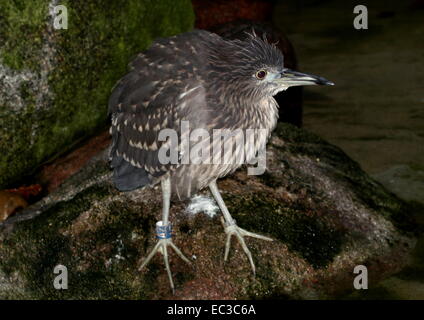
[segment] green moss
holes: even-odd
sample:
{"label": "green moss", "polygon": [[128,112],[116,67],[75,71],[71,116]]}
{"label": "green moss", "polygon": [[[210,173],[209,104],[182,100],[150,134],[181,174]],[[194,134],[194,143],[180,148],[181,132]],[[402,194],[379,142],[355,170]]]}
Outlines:
{"label": "green moss", "polygon": [[402,300],[402,298],[395,293],[393,291],[383,287],[380,286],[375,288],[371,288],[367,290],[355,290],[355,292],[347,296],[342,297],[341,300]]}
{"label": "green moss", "polygon": [[[133,56],[146,48],[156,37],[165,37],[191,29],[195,20],[190,0],[179,1],[177,6],[172,0],[148,1],[133,0],[123,2],[95,0],[91,1],[76,0],[60,2],[68,7],[68,30],[54,30],[49,40],[56,51],[52,52],[54,69],[47,75],[50,95],[41,105],[36,105],[35,97],[40,90],[24,80],[17,89],[23,99],[23,109],[11,113],[12,106],[7,101],[0,108],[0,187],[9,185],[20,177],[28,175],[41,163],[58,152],[62,152],[71,146],[76,141],[90,135],[107,123],[107,103],[111,89],[118,79],[126,73],[127,65]],[[46,40],[48,5],[49,1],[45,0],[29,1],[18,0],[0,2],[0,38],[6,41],[0,45],[0,62],[15,70],[13,76],[18,76],[20,71],[31,72],[38,76],[41,69],[40,62],[42,53],[41,49]]]}
{"label": "green moss", "polygon": [[278,201],[265,195],[258,195],[244,198],[228,196],[224,199],[228,206],[230,211],[240,227],[244,228],[247,230],[270,235],[274,238],[286,243],[290,250],[295,251],[307,261],[315,268],[321,268],[327,266],[340,251],[344,240],[343,233],[328,226],[323,221],[316,218],[305,215],[302,211],[289,207]]}
{"label": "green moss", "polygon": [[101,199],[105,191],[97,188],[89,191],[85,196],[79,195],[72,201],[61,203],[46,211],[43,215],[29,221],[24,222],[18,225],[16,230],[11,238],[5,239],[1,246],[9,250],[2,251],[2,255],[0,261],[0,267],[7,276],[18,270],[24,278],[28,286],[29,294],[42,298],[62,298],[66,291],[55,290],[52,285],[53,277],[53,269],[58,264],[63,264],[68,267],[72,265],[72,261],[66,261],[64,257],[72,257],[70,250],[70,239],[59,232],[60,229],[65,227],[73,220],[78,217],[80,212],[89,208],[90,199],[96,198]]}
{"label": "green moss", "polygon": [[369,207],[382,214],[385,218],[390,220],[399,230],[405,233],[416,232],[417,228],[412,214],[416,211],[415,207],[403,201],[387,190],[379,183],[374,180],[362,170],[358,163],[349,158],[345,152],[339,148],[330,144],[318,136],[288,124],[280,124],[277,129],[279,136],[283,137],[286,143],[283,147],[273,146],[281,151],[300,156],[304,155],[312,159],[316,158],[327,167],[332,169],[328,173],[334,176],[337,181],[342,181],[347,185],[348,189],[353,191],[358,199]]}
{"label": "green moss", "polygon": [[[34,219],[18,224],[11,237],[3,241],[0,262],[0,268],[6,275],[10,275],[17,270],[24,279],[29,294],[25,298],[37,297],[37,299],[94,299],[98,298],[111,299],[129,299],[146,298],[146,286],[154,287],[154,280],[161,268],[155,271],[154,264],[144,276],[140,277],[140,273],[134,268],[139,258],[141,248],[139,242],[132,239],[134,232],[140,235],[152,232],[147,232],[154,224],[154,217],[142,218],[143,207],[131,206],[121,203],[112,202],[94,222],[97,227],[93,230],[84,230],[68,234],[64,231],[77,220],[84,211],[92,209],[95,202],[105,201],[105,197],[112,191],[107,187],[96,186],[87,190],[70,201],[59,203]],[[56,290],[53,286],[53,268],[60,263],[68,268],[69,282],[69,290]],[[147,240],[143,238],[142,242],[147,246]]]}
{"label": "green moss", "polygon": [[41,49],[42,43],[41,38],[44,27],[43,23],[47,21],[48,8],[46,0],[36,0],[32,1],[20,0],[2,1],[0,4],[0,39],[6,40],[0,48],[0,56],[5,64],[14,69],[20,70],[24,68],[38,70],[38,57],[33,55],[28,49],[37,50]]}
{"label": "green moss", "polygon": [[267,171],[266,170],[263,174],[258,176],[258,179],[267,186],[273,188],[277,188],[283,185],[283,181],[276,176],[271,174]]}

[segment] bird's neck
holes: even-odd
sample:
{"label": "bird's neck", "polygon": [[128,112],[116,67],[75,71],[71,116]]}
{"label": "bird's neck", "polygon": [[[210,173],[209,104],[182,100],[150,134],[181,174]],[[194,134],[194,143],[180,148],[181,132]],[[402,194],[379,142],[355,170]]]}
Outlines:
{"label": "bird's neck", "polygon": [[[265,129],[270,132],[275,128],[278,118],[278,105],[274,98],[270,96],[262,96],[257,93],[242,87],[233,84],[224,86],[218,84],[218,79],[210,89],[210,92],[214,92],[213,96],[209,96],[210,101],[210,105],[220,106],[217,114],[219,124],[227,127],[230,122],[233,129]],[[226,91],[221,89],[226,87]],[[230,121],[225,120],[232,119]]]}
{"label": "bird's neck", "polygon": [[278,105],[273,97],[264,97],[260,99],[244,100],[249,102],[236,102],[230,107],[234,114],[234,116],[240,120],[240,124],[242,124],[243,129],[265,129],[270,133],[275,127],[277,123],[278,117]]}

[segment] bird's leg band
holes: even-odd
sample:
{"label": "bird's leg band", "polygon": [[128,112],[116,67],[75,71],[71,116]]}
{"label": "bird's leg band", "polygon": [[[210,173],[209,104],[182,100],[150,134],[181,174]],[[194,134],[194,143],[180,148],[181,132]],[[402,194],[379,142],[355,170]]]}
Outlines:
{"label": "bird's leg band", "polygon": [[158,221],[156,224],[156,238],[161,239],[170,239],[172,236],[172,227],[171,223],[169,223],[165,225],[164,226],[163,221]]}

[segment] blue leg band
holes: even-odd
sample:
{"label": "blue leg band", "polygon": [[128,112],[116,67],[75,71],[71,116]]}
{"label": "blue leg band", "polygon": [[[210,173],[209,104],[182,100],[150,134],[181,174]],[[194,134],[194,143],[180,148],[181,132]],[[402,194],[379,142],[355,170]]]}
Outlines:
{"label": "blue leg band", "polygon": [[172,237],[172,230],[171,223],[168,223],[168,225],[163,225],[161,220],[156,224],[156,237],[159,239],[168,239]]}

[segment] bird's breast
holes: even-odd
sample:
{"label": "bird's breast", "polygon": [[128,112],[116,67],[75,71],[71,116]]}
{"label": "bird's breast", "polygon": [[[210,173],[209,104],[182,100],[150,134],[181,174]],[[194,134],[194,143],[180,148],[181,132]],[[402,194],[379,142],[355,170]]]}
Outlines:
{"label": "bird's breast", "polygon": [[[232,112],[226,112],[214,113],[214,117],[202,117],[208,124],[200,120],[200,127],[191,127],[187,135],[189,139],[186,144],[189,148],[184,153],[188,158],[186,163],[181,165],[171,176],[176,194],[181,198],[189,197],[194,193],[203,188],[213,181],[229,174],[244,164],[256,165],[260,152],[264,151],[268,139],[277,122],[278,112],[276,101],[274,99],[262,101],[254,106],[248,106]],[[203,129],[206,134],[203,138],[196,134],[196,129]],[[193,122],[199,125],[198,120]],[[199,114],[195,117],[199,120]]]}

